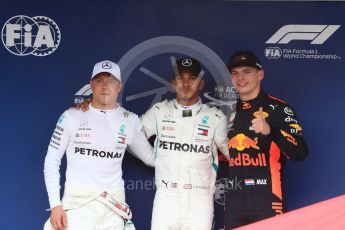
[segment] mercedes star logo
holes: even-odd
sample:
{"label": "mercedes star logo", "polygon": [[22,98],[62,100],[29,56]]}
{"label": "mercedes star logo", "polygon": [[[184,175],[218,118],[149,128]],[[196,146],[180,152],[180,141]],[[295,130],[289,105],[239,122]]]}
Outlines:
{"label": "mercedes star logo", "polygon": [[188,67],[192,65],[192,60],[188,58],[182,60],[182,64],[183,66],[187,66]]}
{"label": "mercedes star logo", "polygon": [[165,115],[165,117],[168,121],[169,120],[173,117],[173,112],[172,111],[168,111]]}
{"label": "mercedes star logo", "polygon": [[103,70],[104,69],[108,69],[112,68],[112,65],[108,62],[104,62],[102,65]]}

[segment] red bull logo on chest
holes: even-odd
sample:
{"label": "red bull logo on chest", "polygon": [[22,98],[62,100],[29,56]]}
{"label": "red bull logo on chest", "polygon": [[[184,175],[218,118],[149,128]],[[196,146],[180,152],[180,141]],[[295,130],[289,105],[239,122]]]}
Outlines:
{"label": "red bull logo on chest", "polygon": [[256,138],[254,138],[254,140],[248,137],[242,133],[238,134],[229,140],[228,145],[229,149],[234,148],[232,149],[237,149],[238,151],[242,151],[249,148],[260,149],[257,145],[258,141],[256,136]]}
{"label": "red bull logo on chest", "polygon": [[251,157],[250,154],[246,153],[238,153],[236,157],[234,158],[230,157],[229,164],[230,167],[239,166],[247,166],[262,167],[266,167],[267,165],[266,159],[264,153],[260,153],[255,157]]}

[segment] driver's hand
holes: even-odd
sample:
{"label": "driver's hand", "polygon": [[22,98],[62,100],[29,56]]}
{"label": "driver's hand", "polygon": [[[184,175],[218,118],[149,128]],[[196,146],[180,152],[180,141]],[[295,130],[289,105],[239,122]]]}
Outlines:
{"label": "driver's hand", "polygon": [[77,103],[76,105],[76,109],[79,110],[80,110],[80,109],[84,112],[88,111],[89,107],[90,102],[91,104],[91,99],[87,99],[81,103]]}
{"label": "driver's hand", "polygon": [[61,205],[54,207],[51,211],[50,221],[52,225],[55,230],[65,230],[67,227],[67,218],[65,213]]}

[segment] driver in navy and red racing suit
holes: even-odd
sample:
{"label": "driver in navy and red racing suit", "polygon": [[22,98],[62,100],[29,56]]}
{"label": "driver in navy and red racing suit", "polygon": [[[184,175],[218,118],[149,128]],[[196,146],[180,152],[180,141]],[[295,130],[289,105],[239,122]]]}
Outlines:
{"label": "driver in navy and red racing suit", "polygon": [[[229,185],[233,185],[227,191],[226,195],[225,216],[225,228],[226,230],[252,223],[267,218],[282,214],[283,212],[283,195],[281,185],[281,171],[286,159],[301,161],[307,157],[308,151],[306,144],[302,135],[302,129],[297,120],[295,112],[290,105],[279,99],[265,93],[260,87],[260,82],[263,77],[262,67],[258,59],[255,54],[249,51],[241,51],[233,55],[228,66],[231,73],[234,86],[239,89],[240,98],[237,103],[236,108],[236,114],[232,122],[232,126],[228,134],[229,140],[228,144],[230,156],[228,172],[229,180]],[[254,81],[253,85],[258,84],[258,90],[254,97],[246,97],[246,92],[243,87],[248,87],[249,81]],[[244,72],[251,71],[251,78],[246,81],[246,77],[238,76],[242,67]],[[252,79],[258,77],[259,81],[255,83],[256,80]]]}

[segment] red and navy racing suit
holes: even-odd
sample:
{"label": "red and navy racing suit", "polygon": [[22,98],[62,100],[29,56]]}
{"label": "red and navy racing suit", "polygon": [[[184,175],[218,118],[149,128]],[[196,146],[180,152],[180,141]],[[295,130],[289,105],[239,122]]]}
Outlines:
{"label": "red and navy racing suit", "polygon": [[[224,221],[226,230],[241,226],[283,213],[283,201],[281,185],[281,169],[285,159],[298,160],[302,160],[306,158],[308,151],[306,144],[302,136],[302,129],[297,120],[294,110],[286,103],[261,91],[257,97],[249,101],[243,101],[239,100],[237,103],[236,114],[229,135],[229,145],[230,158],[228,172],[229,179],[228,190],[226,194],[225,215]],[[251,126],[251,121],[259,115],[259,107],[263,108],[265,118],[271,129],[270,134],[266,136],[255,133]]]}

